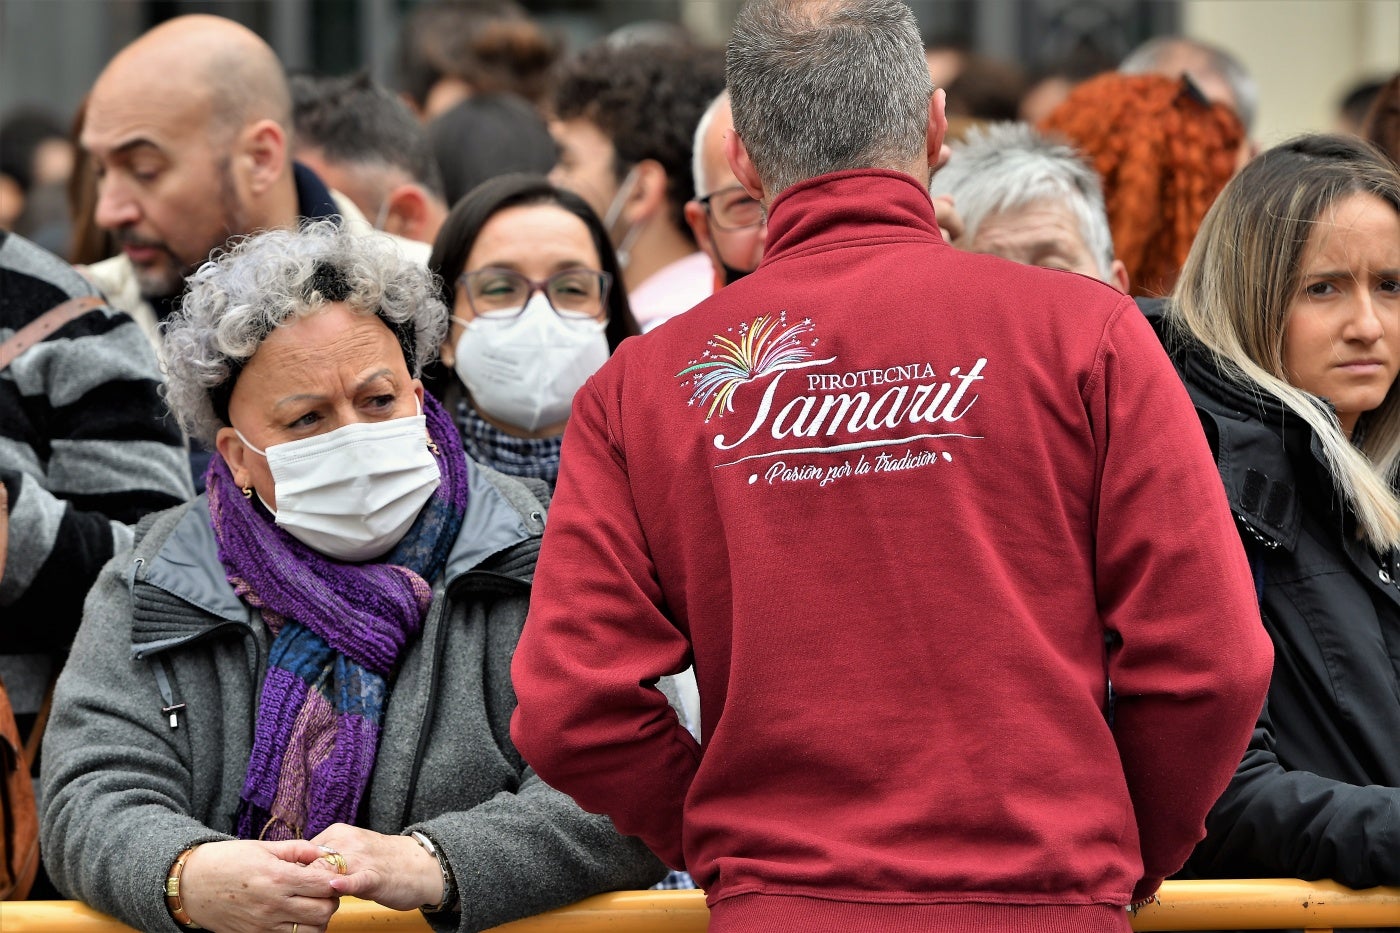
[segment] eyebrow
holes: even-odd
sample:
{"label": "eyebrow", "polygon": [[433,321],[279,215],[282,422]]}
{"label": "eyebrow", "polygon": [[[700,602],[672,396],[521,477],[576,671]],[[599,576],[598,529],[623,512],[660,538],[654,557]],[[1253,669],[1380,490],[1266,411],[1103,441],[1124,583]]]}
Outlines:
{"label": "eyebrow", "polygon": [[[1327,270],[1309,271],[1304,269],[1301,276],[1302,280],[1325,279],[1351,279],[1355,277],[1352,272],[1345,270]],[[1386,274],[1383,270],[1380,274],[1384,275]]]}
{"label": "eyebrow", "polygon": [[[147,148],[151,149],[164,156],[164,149],[155,141],[145,137],[137,137],[123,142],[109,150],[106,154],[108,158],[115,156],[125,156],[138,149]],[[80,140],[80,146],[89,153],[93,153],[92,147],[85,144]]]}
{"label": "eyebrow", "polygon": [[[597,271],[595,267],[580,259],[570,258],[572,259],[562,259],[551,266],[548,276],[567,271]],[[474,271],[474,273],[497,271],[504,271],[513,272],[526,278],[520,264],[513,261],[499,261],[490,263]]]}
{"label": "eyebrow", "polygon": [[[273,403],[273,408],[277,409],[309,401],[323,401],[328,397],[324,394],[312,393],[300,393],[281,398]],[[392,379],[393,374],[391,369],[386,367],[378,370],[365,377],[355,387],[353,391],[357,394],[364,391],[376,381],[383,378]]]}

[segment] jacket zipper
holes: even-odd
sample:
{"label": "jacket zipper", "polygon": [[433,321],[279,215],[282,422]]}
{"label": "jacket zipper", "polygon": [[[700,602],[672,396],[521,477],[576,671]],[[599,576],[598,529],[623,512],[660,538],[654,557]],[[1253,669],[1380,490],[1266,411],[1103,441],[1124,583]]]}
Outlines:
{"label": "jacket zipper", "polygon": [[437,627],[434,633],[434,642],[428,686],[427,701],[423,717],[420,723],[416,752],[413,757],[399,824],[403,828],[410,825],[410,816],[422,765],[428,748],[431,726],[438,702],[438,685],[443,656],[445,652],[448,629],[444,617],[449,591],[454,594],[461,593],[471,580],[486,580],[505,583],[528,592],[529,585],[518,578],[489,571],[471,570],[444,588],[444,597],[438,603],[428,624],[436,622]]}

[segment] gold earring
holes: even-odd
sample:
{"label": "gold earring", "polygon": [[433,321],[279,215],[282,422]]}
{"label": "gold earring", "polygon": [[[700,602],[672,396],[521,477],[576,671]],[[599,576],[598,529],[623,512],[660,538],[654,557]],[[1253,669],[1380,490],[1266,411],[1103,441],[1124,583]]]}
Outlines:
{"label": "gold earring", "polygon": [[253,494],[253,489],[249,486],[243,486],[241,490],[243,495],[247,499],[251,499]]}

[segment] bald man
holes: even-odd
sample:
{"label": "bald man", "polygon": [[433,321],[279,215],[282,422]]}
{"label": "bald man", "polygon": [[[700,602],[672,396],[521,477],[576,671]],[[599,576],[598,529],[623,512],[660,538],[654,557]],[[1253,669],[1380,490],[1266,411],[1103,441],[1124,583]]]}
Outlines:
{"label": "bald man", "polygon": [[767,230],[761,206],[739,183],[724,154],[724,138],[733,132],[733,118],[727,90],[718,95],[703,114],[696,129],[693,159],[693,172],[696,197],[685,205],[684,215],[700,249],[709,257],[715,273],[715,289],[729,284],[753,271],[761,261]]}
{"label": "bald man", "polygon": [[272,49],[250,29],[216,16],[192,15],[174,18],[149,31],[118,53],[97,78],[88,101],[80,140],[99,176],[95,223],[114,234],[122,254],[88,267],[89,275],[114,304],[131,313],[154,339],[156,323],[168,315],[189,274],[232,236],[263,229],[293,226],[301,220],[341,215],[347,222],[366,223],[349,199],[337,198],[313,172],[292,162],[290,152],[291,101],[284,70]]}

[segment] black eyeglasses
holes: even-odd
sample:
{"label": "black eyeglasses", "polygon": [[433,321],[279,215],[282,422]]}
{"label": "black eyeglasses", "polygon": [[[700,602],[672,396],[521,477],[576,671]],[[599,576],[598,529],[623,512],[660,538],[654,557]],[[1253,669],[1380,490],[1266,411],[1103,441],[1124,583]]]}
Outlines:
{"label": "black eyeglasses", "polygon": [[587,269],[569,269],[558,272],[541,281],[534,281],[513,270],[489,267],[461,275],[457,281],[464,288],[472,311],[479,317],[502,320],[518,317],[537,290],[543,294],[553,311],[562,318],[573,320],[596,319],[605,315],[605,305],[611,281],[609,273]]}
{"label": "black eyeglasses", "polygon": [[722,230],[738,230],[751,228],[763,224],[765,220],[760,202],[750,196],[742,186],[736,185],[720,189],[696,200],[705,207],[716,227]]}

